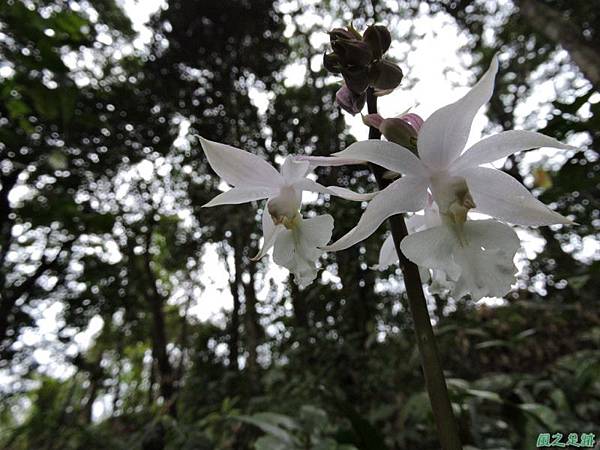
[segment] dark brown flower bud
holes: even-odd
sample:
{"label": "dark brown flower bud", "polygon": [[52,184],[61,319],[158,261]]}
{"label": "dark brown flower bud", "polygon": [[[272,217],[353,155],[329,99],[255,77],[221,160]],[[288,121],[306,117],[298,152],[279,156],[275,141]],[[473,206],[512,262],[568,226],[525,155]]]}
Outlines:
{"label": "dark brown flower bud", "polygon": [[329,32],[330,38],[330,42],[332,43],[337,40],[341,39],[350,40],[360,40],[362,39],[359,33],[353,28],[347,28],[349,29],[341,28],[335,28]]}
{"label": "dark brown flower bud", "polygon": [[381,58],[384,53],[388,50],[391,44],[391,35],[387,28],[383,26],[379,25],[374,25],[369,27],[368,27],[363,36],[363,41],[368,44],[375,58],[377,59]]}
{"label": "dark brown flower bud", "polygon": [[349,89],[355,93],[360,94],[366,91],[369,86],[369,71],[368,67],[364,66],[353,66],[355,67],[344,68],[341,73]]}
{"label": "dark brown flower bud", "polygon": [[349,89],[345,84],[337,91],[336,96],[336,100],[339,106],[346,111],[353,115],[360,113],[364,106],[366,99],[366,93],[356,94]]}
{"label": "dark brown flower bud", "polygon": [[340,58],[337,54],[334,53],[324,54],[323,62],[325,69],[330,72],[337,74],[340,73],[343,67]]}
{"label": "dark brown flower bud", "polygon": [[329,32],[329,40],[332,44],[336,41],[341,40],[339,39],[344,39],[348,41],[357,40],[355,34],[351,31],[344,28],[335,28]]}
{"label": "dark brown flower bud", "polygon": [[395,63],[383,60],[372,65],[369,73],[370,83],[375,89],[383,91],[394,89],[399,85],[403,77],[402,71]]}
{"label": "dark brown flower bud", "polygon": [[332,47],[336,55],[338,55],[343,65],[348,66],[366,66],[372,61],[373,57],[370,47],[364,42],[356,40],[339,39],[332,43]]}

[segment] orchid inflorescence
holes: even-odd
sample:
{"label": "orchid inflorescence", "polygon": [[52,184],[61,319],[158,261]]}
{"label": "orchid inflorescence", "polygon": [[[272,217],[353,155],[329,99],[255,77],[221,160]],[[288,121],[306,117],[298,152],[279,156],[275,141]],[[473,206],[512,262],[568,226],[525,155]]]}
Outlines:
{"label": "orchid inflorescence", "polygon": [[[326,251],[340,251],[361,242],[375,232],[386,219],[396,214],[413,213],[407,222],[409,232],[400,245],[403,254],[420,267],[423,281],[428,283],[432,292],[445,291],[457,299],[468,294],[474,299],[490,296],[502,296],[508,293],[515,278],[516,269],[513,260],[521,242],[511,225],[532,226],[573,223],[540,202],[521,184],[503,171],[484,165],[518,152],[541,147],[568,149],[574,148],[542,134],[526,131],[507,131],[485,138],[463,152],[476,113],[492,96],[499,61],[495,55],[489,68],[476,85],[461,99],[436,111],[424,122],[416,113],[385,119],[375,113],[364,116],[363,121],[368,125],[379,129],[387,140],[369,140],[357,142],[330,157],[288,156],[278,171],[260,157],[230,146],[201,138],[202,147],[213,170],[233,188],[217,196],[204,206],[241,203],[267,199],[262,218],[264,242],[256,258],[262,258],[272,247],[274,263],[289,269],[299,286],[306,286],[317,277],[316,260]],[[316,166],[339,166],[366,162],[381,166],[396,179],[383,190],[370,194],[359,194],[337,186],[324,186],[307,177]],[[370,201],[355,227],[330,245],[334,219],[328,214],[305,219],[301,211],[303,191],[332,195],[353,201]],[[328,55],[327,62],[347,77],[358,70],[345,63],[352,60],[345,51],[345,47],[358,47],[363,54],[362,66],[370,65],[390,46],[385,41],[380,52],[373,52],[353,31],[346,36],[338,30],[335,39],[343,39],[343,45],[335,45],[346,59]],[[391,236],[383,243],[377,268],[382,269],[396,262],[398,258]],[[490,219],[476,220],[471,217],[472,212],[488,215]],[[378,29],[366,34],[368,40],[373,39]]]}

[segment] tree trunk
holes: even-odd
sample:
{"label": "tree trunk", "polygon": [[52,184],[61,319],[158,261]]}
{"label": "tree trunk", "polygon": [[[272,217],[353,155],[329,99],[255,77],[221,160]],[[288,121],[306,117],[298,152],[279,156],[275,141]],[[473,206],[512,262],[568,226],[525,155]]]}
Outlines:
{"label": "tree trunk", "polygon": [[171,416],[176,417],[175,391],[174,380],[174,372],[168,357],[167,346],[168,341],[166,333],[166,327],[164,311],[164,300],[157,287],[156,282],[151,265],[150,244],[152,231],[152,227],[149,225],[149,231],[146,237],[147,241],[143,259],[145,273],[148,284],[146,296],[149,303],[153,321],[152,332],[153,347],[152,352],[158,371],[160,392]]}
{"label": "tree trunk", "polygon": [[574,63],[578,65],[585,77],[593,84],[595,89],[600,89],[600,50],[596,48],[582,36],[581,29],[569,19],[556,10],[542,3],[538,0],[518,0],[518,5],[522,16],[526,18],[532,28],[546,38],[562,46],[570,55]]}
{"label": "tree trunk", "polygon": [[10,203],[8,197],[10,192],[18,180],[19,172],[16,171],[0,178],[0,183],[3,187],[0,191],[0,298],[3,298],[1,293],[4,289],[4,272],[2,267],[9,249],[12,238],[12,230],[13,220],[10,219],[10,211],[11,213]]}
{"label": "tree trunk", "polygon": [[249,265],[250,278],[249,282],[244,284],[245,316],[246,342],[248,353],[248,359],[247,363],[251,387],[256,387],[258,382],[258,358],[257,351],[259,336],[259,330],[258,317],[256,307],[257,302],[254,284],[256,271],[255,263],[251,262]]}
{"label": "tree trunk", "polygon": [[229,338],[229,363],[231,368],[237,372],[239,369],[239,340],[240,310],[241,305],[240,296],[240,289],[242,285],[241,272],[242,274],[242,255],[240,246],[238,243],[239,240],[236,235],[233,240],[234,244],[233,248],[234,264],[234,268],[233,281],[230,281],[230,289],[233,299],[233,305],[230,325]]}
{"label": "tree trunk", "polygon": [[290,287],[290,293],[292,305],[293,306],[294,318],[296,325],[299,328],[308,329],[308,310],[306,302],[296,283],[291,280],[288,283]]}

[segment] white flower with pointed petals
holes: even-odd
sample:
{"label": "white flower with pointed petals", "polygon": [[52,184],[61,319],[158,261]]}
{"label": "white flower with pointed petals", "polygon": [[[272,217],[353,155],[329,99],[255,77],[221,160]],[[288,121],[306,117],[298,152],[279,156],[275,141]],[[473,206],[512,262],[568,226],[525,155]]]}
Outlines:
{"label": "white flower with pointed petals", "polygon": [[[279,171],[257,156],[237,148],[200,138],[201,142],[209,163],[216,173],[233,188],[218,195],[203,207],[209,207],[226,204],[237,204],[264,199],[268,199],[262,218],[264,242],[255,259],[260,259],[274,246],[274,262],[287,268],[293,273],[298,284],[304,286],[313,281],[317,274],[315,262],[323,251],[317,248],[324,246],[331,238],[333,226],[333,217],[326,215],[304,219],[299,212],[302,200],[302,191],[309,191],[329,194],[352,200],[361,201],[373,198],[373,194],[358,194],[347,189],[335,186],[326,187],[306,177],[311,167],[311,163],[290,157],[286,158]],[[319,165],[325,164],[324,159]]]}
{"label": "white flower with pointed petals", "polygon": [[473,88],[461,99],[436,111],[423,124],[417,138],[418,157],[408,149],[389,141],[369,140],[355,143],[334,156],[368,161],[404,176],[381,191],[369,205],[356,227],[325,249],[333,251],[341,250],[363,240],[373,233],[386,218],[399,213],[417,211],[424,207],[428,190],[430,190],[443,215],[457,223],[464,222],[468,211],[476,206],[477,211],[501,220],[521,225],[533,226],[555,224],[571,224],[570,220],[553,211],[540,202],[522,185],[513,178],[501,171],[479,166],[500,159],[516,152],[542,147],[565,149],[575,148],[539,133],[524,131],[508,131],[483,139],[461,154],[468,138],[474,116],[492,95],[498,62],[495,56],[490,68]]}

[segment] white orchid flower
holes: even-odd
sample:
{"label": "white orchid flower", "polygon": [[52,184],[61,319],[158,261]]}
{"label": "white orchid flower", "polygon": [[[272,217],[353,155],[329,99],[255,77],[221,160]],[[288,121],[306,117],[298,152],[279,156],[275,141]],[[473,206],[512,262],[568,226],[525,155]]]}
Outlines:
{"label": "white orchid flower", "polygon": [[279,171],[259,157],[243,150],[227,145],[200,138],[201,142],[209,163],[215,172],[226,182],[235,187],[220,194],[203,206],[208,207],[227,204],[237,204],[264,199],[268,199],[262,218],[264,242],[261,249],[254,259],[260,259],[274,246],[273,260],[278,264],[287,268],[293,273],[298,284],[304,287],[316,278],[315,260],[324,252],[317,247],[323,247],[331,238],[333,226],[333,217],[326,215],[305,219],[300,215],[303,191],[331,194],[351,200],[360,201],[371,199],[374,194],[357,194],[350,190],[335,186],[326,187],[306,177],[311,168],[311,162],[298,160],[293,157],[286,158]]}
{"label": "white orchid flower", "polygon": [[[429,284],[429,291],[434,294],[441,294],[447,292],[457,300],[469,293],[474,301],[487,296],[502,296],[510,291],[516,271],[513,261],[520,244],[519,238],[510,226],[493,220],[471,221],[458,225],[440,215],[436,204],[430,201],[423,214],[415,214],[406,220],[409,235],[401,241],[401,249],[405,256],[418,265],[422,281]],[[382,245],[378,267],[384,268],[399,261],[391,234]]]}
{"label": "white orchid flower", "polygon": [[503,221],[529,226],[572,223],[570,220],[553,211],[540,202],[522,185],[512,177],[499,170],[479,166],[500,159],[516,152],[542,147],[565,149],[575,148],[541,134],[527,131],[508,131],[483,139],[461,154],[467,140],[475,114],[491,97],[499,61],[494,57],[489,69],[474,87],[461,99],[436,111],[425,122],[419,131],[417,141],[418,157],[408,149],[392,142],[377,140],[369,140],[355,143],[334,156],[368,161],[403,175],[376,196],[369,204],[356,227],[325,249],[335,251],[347,248],[363,240],[373,233],[386,218],[399,213],[417,211],[425,207],[428,190],[430,190],[442,213],[456,223],[464,223],[468,210],[476,206],[478,211]]}
{"label": "white orchid flower", "polygon": [[[446,220],[441,225],[411,234],[403,239],[400,246],[403,254],[417,265],[442,272],[451,283],[446,282],[444,287],[449,289],[452,296],[457,299],[469,294],[474,301],[485,297],[502,297],[510,291],[516,271],[513,259],[520,246],[520,240],[511,226],[494,220],[468,220],[460,225],[460,230],[456,229],[458,225]],[[443,278],[439,277],[436,281],[440,282]]]}

